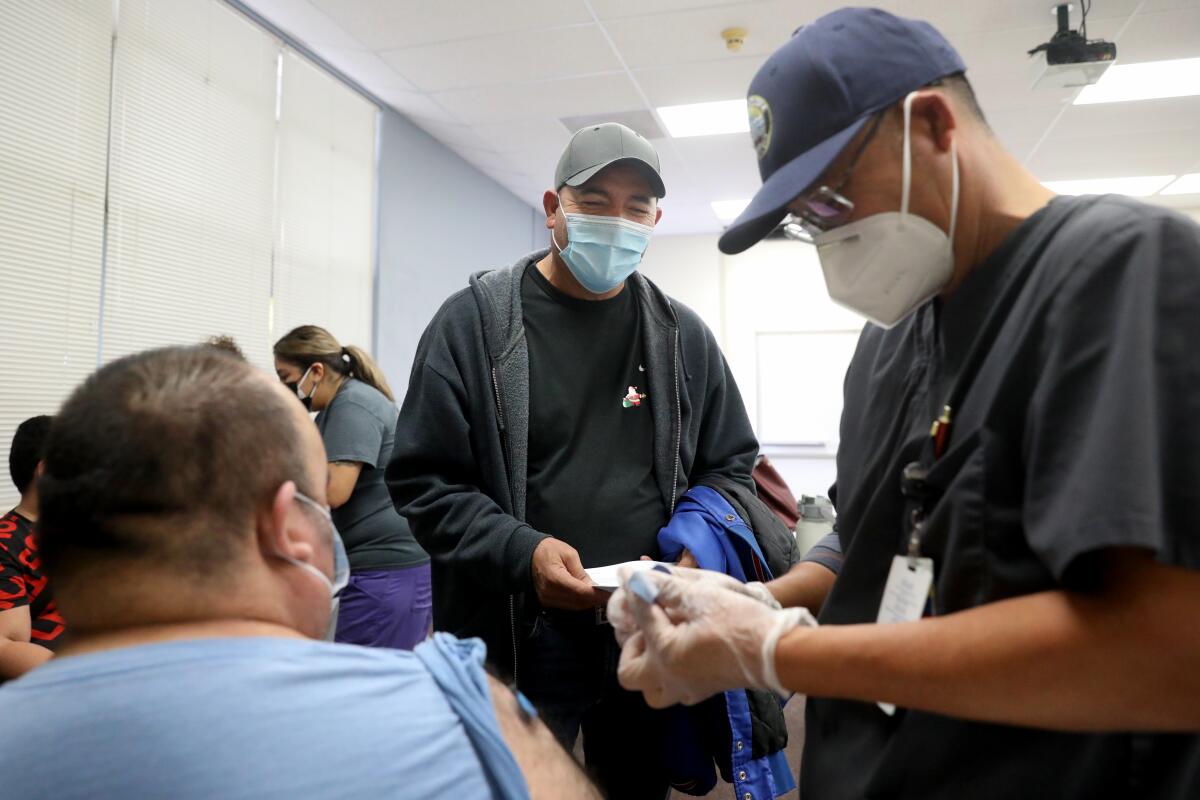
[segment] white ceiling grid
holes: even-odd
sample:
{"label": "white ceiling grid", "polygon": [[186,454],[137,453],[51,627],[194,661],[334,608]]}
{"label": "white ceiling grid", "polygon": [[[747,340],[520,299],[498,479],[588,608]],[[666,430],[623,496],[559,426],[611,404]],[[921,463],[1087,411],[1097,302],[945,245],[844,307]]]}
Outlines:
{"label": "white ceiling grid", "polygon": [[[844,4],[827,0],[397,0],[246,0],[247,4],[534,207],[551,182],[554,165],[570,135],[560,117],[648,110],[659,106],[740,98],[760,63],[800,25]],[[1053,0],[877,0],[876,4],[898,14],[928,20],[943,32],[963,55],[989,120],[999,137],[1044,180],[1200,172],[1200,96],[1072,107],[1075,90],[1033,90],[1027,50],[1054,32]],[[711,232],[721,229],[709,202],[750,196],[760,183],[747,133],[657,141],[667,187],[661,233]],[[1089,35],[1116,38],[1121,63],[1200,56],[1200,0],[1094,0],[1088,20]],[[749,29],[743,50],[729,53],[718,32],[733,25]],[[1200,206],[1200,195],[1180,195],[1163,201],[1183,206]]]}

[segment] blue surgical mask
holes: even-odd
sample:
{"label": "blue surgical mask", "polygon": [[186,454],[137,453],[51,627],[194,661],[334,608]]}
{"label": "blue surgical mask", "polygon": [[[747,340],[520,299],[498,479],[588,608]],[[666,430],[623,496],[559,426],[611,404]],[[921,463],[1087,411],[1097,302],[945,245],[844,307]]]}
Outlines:
{"label": "blue surgical mask", "polygon": [[563,213],[567,223],[568,243],[565,248],[560,246],[552,232],[552,240],[561,257],[580,284],[592,294],[605,294],[617,288],[636,270],[648,245],[654,228],[619,217],[567,213],[564,208]]}
{"label": "blue surgical mask", "polygon": [[338,612],[340,601],[338,596],[348,583],[350,575],[350,568],[346,551],[341,537],[332,519],[329,509],[296,490],[295,498],[313,509],[326,519],[330,532],[334,566],[334,574],[332,579],[312,564],[279,554],[280,558],[317,577],[329,590],[331,599],[330,623],[324,637],[328,641],[332,641],[336,630]]}

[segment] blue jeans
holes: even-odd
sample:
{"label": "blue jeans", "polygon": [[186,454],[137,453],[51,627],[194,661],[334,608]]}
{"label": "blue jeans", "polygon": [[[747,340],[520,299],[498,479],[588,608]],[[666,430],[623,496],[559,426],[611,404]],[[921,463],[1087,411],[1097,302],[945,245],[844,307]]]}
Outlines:
{"label": "blue jeans", "polygon": [[594,625],[587,614],[580,614],[577,622],[570,614],[541,612],[525,629],[526,637],[519,668],[520,690],[537,706],[542,718],[563,746],[570,752],[582,730],[584,759],[588,771],[606,796],[623,800],[664,800],[670,787],[664,768],[664,732],[662,713],[649,709],[640,693],[626,691],[617,683],[617,667],[620,650],[610,625]]}

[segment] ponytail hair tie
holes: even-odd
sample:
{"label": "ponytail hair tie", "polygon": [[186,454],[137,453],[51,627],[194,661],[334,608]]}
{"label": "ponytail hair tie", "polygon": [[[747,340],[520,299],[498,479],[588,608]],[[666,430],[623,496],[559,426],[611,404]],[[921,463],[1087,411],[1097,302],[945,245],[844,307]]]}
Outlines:
{"label": "ponytail hair tie", "polygon": [[344,362],[349,363],[351,362],[351,357],[344,346],[341,349],[341,357]]}

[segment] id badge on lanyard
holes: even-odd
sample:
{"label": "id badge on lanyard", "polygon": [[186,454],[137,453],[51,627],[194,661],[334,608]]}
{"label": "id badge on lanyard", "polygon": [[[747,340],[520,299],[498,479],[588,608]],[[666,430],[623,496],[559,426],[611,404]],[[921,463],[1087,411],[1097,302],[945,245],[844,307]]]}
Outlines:
{"label": "id badge on lanyard", "polygon": [[[931,492],[927,482],[928,468],[920,461],[908,464],[904,469],[902,477],[902,491],[910,505],[907,555],[895,555],[892,561],[876,620],[877,625],[916,621],[923,618],[927,605],[931,604],[934,576],[934,561],[921,555],[921,541]],[[941,417],[933,423],[929,444],[934,460],[942,454],[949,434],[951,409],[947,405]],[[894,715],[896,708],[894,704],[879,702],[878,706],[888,715]]]}
{"label": "id badge on lanyard", "polygon": [[[961,408],[973,380],[980,370],[991,349],[999,339],[1010,312],[1029,283],[1028,279],[1041,261],[1033,256],[1042,250],[1069,216],[1087,204],[1050,204],[1042,216],[1042,222],[1033,235],[1027,237],[1010,261],[1015,268],[1010,270],[998,295],[979,328],[959,371],[941,414],[933,423],[920,460],[909,464],[903,469],[902,488],[909,510],[907,555],[896,555],[892,562],[877,619],[877,623],[916,621],[924,615],[927,599],[936,612],[936,598],[933,593],[934,577],[933,560],[921,556],[921,540],[927,515],[932,508],[937,490],[927,479],[932,466],[947,449],[951,433],[953,412]],[[880,707],[888,714],[894,714],[895,706],[880,702]]]}

